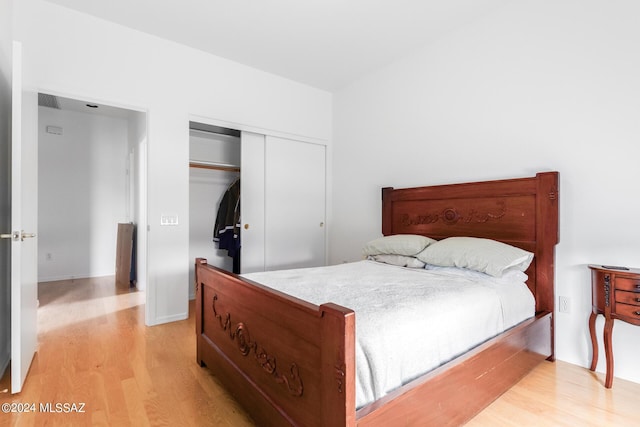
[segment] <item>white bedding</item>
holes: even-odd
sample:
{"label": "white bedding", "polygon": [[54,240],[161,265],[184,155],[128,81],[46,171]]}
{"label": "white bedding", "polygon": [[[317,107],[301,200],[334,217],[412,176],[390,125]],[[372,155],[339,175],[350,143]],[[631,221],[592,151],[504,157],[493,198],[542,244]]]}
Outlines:
{"label": "white bedding", "polygon": [[362,261],[334,266],[244,274],[245,277],[317,305],[332,302],[354,310],[356,314],[356,404],[359,408],[382,397],[387,393],[450,360],[501,332],[534,315],[536,302],[524,281],[511,282],[468,270],[452,268],[421,269],[400,267],[369,261]]}

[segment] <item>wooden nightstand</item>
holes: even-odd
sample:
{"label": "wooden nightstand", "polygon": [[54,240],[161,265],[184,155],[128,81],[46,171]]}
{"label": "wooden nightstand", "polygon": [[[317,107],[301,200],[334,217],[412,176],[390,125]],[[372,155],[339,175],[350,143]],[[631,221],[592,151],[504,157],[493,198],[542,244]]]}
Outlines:
{"label": "wooden nightstand", "polygon": [[631,268],[625,269],[599,265],[590,265],[592,281],[592,313],[589,319],[589,329],[592,343],[593,355],[590,370],[595,371],[598,358],[598,346],[595,331],[596,318],[598,314],[603,314],[605,318],[604,334],[604,342],[606,362],[606,373],[605,388],[611,388],[613,379],[612,331],[614,318],[628,323],[640,326],[640,269]]}

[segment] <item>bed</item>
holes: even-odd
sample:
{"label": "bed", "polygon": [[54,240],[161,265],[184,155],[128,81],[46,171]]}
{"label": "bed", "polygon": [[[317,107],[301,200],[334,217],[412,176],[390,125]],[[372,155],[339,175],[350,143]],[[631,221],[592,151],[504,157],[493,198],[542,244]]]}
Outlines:
{"label": "bed", "polygon": [[400,425],[460,425],[475,415],[545,359],[553,360],[554,253],[558,238],[558,172],[543,172],[533,177],[402,189],[382,188],[382,232],[383,236],[404,235],[422,235],[438,240],[460,236],[490,239],[521,248],[536,255],[526,271],[527,284],[534,299],[534,315],[451,360],[411,380],[376,400],[360,406],[356,405],[356,312],[333,301],[314,304],[246,278],[209,266],[205,259],[196,259],[196,307],[197,363],[207,366],[243,406],[259,425],[339,426]]}

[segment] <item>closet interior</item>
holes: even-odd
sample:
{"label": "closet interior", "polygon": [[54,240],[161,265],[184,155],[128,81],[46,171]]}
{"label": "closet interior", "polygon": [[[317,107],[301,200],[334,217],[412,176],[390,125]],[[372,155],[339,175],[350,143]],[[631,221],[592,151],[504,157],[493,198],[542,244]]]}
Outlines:
{"label": "closet interior", "polygon": [[[226,192],[240,177],[240,155],[241,151],[240,132],[236,130],[194,122],[189,122],[189,258],[194,261],[196,257],[206,257],[209,263],[229,271],[234,271],[233,258],[228,255],[227,250],[217,248],[218,244],[213,241],[213,235],[216,218],[220,204]],[[193,266],[191,272],[190,283],[193,284]],[[192,284],[189,291],[193,295],[194,290]]]}

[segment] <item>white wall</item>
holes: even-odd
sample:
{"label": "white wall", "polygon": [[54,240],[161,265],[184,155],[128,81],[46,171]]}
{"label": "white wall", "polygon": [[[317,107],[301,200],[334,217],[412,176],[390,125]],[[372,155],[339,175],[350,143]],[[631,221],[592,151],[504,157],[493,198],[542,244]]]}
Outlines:
{"label": "white wall", "polygon": [[[556,170],[560,171],[560,242],[556,252],[556,295],[570,297],[570,312],[556,315],[556,350],[557,358],[588,367],[591,355],[587,324],[591,301],[588,263],[607,263],[640,267],[638,213],[640,209],[640,169],[637,164],[640,153],[640,91],[638,43],[640,39],[640,3],[632,0],[526,0],[510,2],[482,20],[445,37],[411,56],[362,79],[334,95],[334,221],[330,241],[331,262],[359,259],[361,244],[380,235],[381,186],[400,187],[535,175],[537,171]],[[613,333],[616,376],[640,382],[637,356],[640,352],[640,329],[617,321]],[[606,367],[602,356],[597,369],[602,372]],[[602,345],[602,320],[597,331]]]}
{"label": "white wall", "polygon": [[[186,318],[188,313],[188,266],[194,261],[189,259],[188,238],[188,184],[189,180],[188,157],[188,118],[196,116],[329,141],[331,134],[331,94],[136,31],[39,0],[24,0],[15,5],[18,18],[15,37],[24,43],[25,83],[44,92],[97,101],[148,112],[148,213],[149,223],[148,256],[147,323],[153,324]],[[179,226],[159,227],[162,213],[176,214],[179,219]]]}
{"label": "white wall", "polygon": [[[12,24],[12,2],[8,0],[0,0],[0,233],[9,233],[11,225],[10,190],[10,175],[11,171],[10,146],[11,102],[11,74],[12,62],[11,58]],[[10,277],[10,240],[0,238],[0,378],[3,374],[10,360],[10,320],[11,316]]]}
{"label": "white wall", "polygon": [[[117,227],[118,222],[128,222],[128,129],[128,119],[43,107],[39,107],[38,139],[39,143],[39,194],[38,221],[39,241],[38,282],[76,278],[107,276],[115,274]],[[55,126],[63,129],[62,136],[46,132],[47,126]]]}

